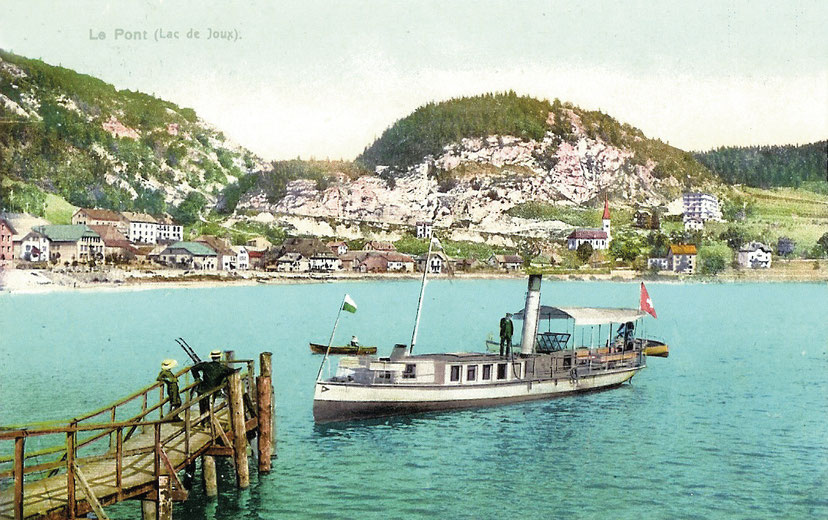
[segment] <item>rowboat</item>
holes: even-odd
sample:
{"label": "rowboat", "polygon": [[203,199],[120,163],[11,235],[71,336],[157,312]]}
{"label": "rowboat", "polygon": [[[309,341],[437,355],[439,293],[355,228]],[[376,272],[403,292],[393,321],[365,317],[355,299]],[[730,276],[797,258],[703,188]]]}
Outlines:
{"label": "rowboat", "polygon": [[669,356],[669,350],[668,345],[663,342],[657,340],[651,339],[642,339],[644,355],[652,357],[661,357],[665,358]]}
{"label": "rowboat", "polygon": [[[377,347],[373,346],[363,346],[344,345],[340,346],[330,346],[330,355],[375,355],[377,352]],[[311,351],[315,354],[325,354],[328,349],[327,345],[312,343],[309,343]]]}

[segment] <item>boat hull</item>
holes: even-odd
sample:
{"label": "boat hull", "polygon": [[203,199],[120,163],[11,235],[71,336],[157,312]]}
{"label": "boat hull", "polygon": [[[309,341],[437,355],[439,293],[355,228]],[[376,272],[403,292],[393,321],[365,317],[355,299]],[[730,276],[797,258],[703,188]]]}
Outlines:
{"label": "boat hull", "polygon": [[[357,347],[349,345],[344,346],[331,346],[329,354],[332,355],[375,355],[377,351],[377,347],[373,346],[361,346]],[[318,344],[314,343],[310,343],[310,349],[315,354],[325,354],[328,349],[327,345]]]}
{"label": "boat hull", "polygon": [[497,406],[526,401],[546,399],[569,394],[590,392],[614,388],[631,379],[641,367],[590,375],[574,379],[569,378],[474,385],[401,385],[397,384],[377,385],[364,385],[336,382],[316,382],[313,410],[314,420],[319,423],[354,420],[435,411]]}

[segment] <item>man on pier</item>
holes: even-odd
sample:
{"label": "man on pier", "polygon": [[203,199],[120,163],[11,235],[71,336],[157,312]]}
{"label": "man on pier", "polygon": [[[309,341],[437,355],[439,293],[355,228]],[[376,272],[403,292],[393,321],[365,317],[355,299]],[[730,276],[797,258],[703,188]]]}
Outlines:
{"label": "man on pier", "polygon": [[508,356],[511,352],[512,340],[514,328],[511,318],[512,314],[508,312],[500,321],[500,356]]}
{"label": "man on pier", "polygon": [[[209,392],[224,383],[227,377],[235,371],[226,364],[221,362],[221,350],[213,350],[210,354],[211,361],[198,363],[192,367],[193,376],[198,383],[195,388],[196,392],[200,396]],[[199,400],[199,410],[201,416],[209,410],[209,404],[208,399]],[[215,396],[211,396],[209,400],[213,400]]]}
{"label": "man on pier", "polygon": [[[170,411],[180,407],[182,403],[179,391],[178,379],[171,370],[178,365],[177,361],[173,359],[165,359],[161,364],[161,371],[157,377],[157,381],[162,382],[166,385],[167,394],[169,399]],[[181,421],[181,419],[177,413],[171,419],[175,421]]]}

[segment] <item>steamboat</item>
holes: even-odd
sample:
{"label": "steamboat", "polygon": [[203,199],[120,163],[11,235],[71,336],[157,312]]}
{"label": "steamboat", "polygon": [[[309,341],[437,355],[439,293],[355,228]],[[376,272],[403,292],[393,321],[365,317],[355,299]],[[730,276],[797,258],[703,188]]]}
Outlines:
{"label": "steamboat", "polygon": [[[413,346],[416,339],[416,324],[411,346],[396,344],[389,357],[353,356],[341,358],[334,376],[326,379],[318,377],[315,386],[313,409],[314,420],[319,423],[362,419],[434,411],[492,406],[614,388],[630,380],[647,365],[644,347],[648,344],[638,333],[643,327],[638,326],[646,313],[640,309],[612,308],[576,308],[540,307],[541,275],[530,275],[524,309],[514,317],[523,321],[519,353],[469,353],[465,352],[413,355]],[[539,319],[565,320],[564,331],[538,333]],[[586,326],[591,329],[588,338],[585,332]]]}

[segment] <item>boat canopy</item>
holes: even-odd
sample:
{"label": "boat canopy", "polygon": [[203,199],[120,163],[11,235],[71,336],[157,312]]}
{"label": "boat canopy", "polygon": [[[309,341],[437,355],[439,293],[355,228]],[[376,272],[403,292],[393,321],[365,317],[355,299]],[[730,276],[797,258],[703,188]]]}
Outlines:
{"label": "boat canopy", "polygon": [[[582,307],[555,307],[543,305],[540,308],[539,319],[575,319],[575,325],[600,325],[604,324],[633,322],[643,317],[646,313],[638,309],[626,308],[604,308]],[[523,319],[524,310],[512,314],[515,319]]]}

